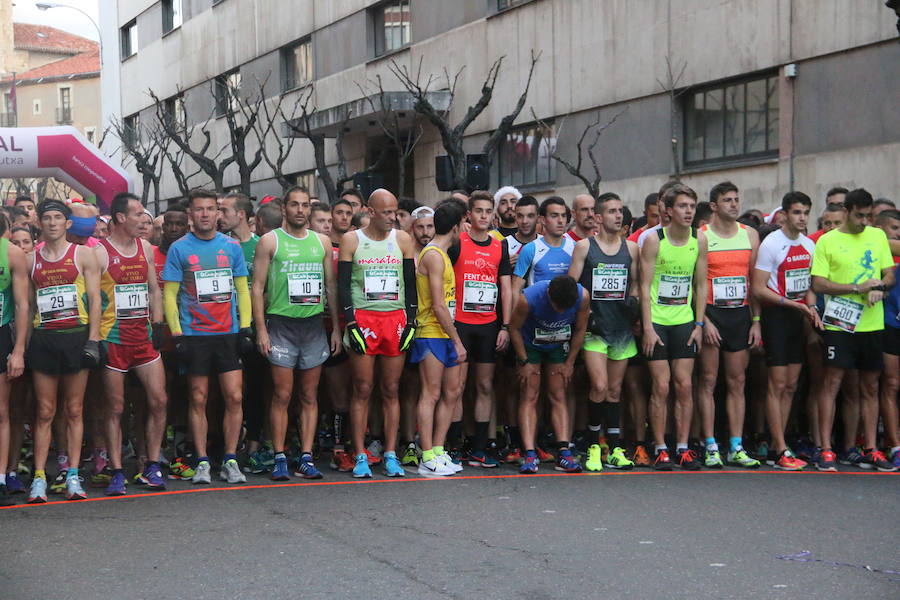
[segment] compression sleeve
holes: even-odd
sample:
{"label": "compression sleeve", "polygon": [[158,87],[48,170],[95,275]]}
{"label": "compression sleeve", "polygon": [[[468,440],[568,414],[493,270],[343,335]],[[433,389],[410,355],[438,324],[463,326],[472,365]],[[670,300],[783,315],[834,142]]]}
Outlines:
{"label": "compression sleeve", "polygon": [[180,287],[180,282],[174,281],[166,281],[164,284],[164,308],[165,318],[170,330],[174,336],[182,335],[182,331],[177,303],[177,298]]}
{"label": "compression sleeve", "polygon": [[403,258],[403,272],[405,293],[406,315],[407,323],[412,323],[416,318],[418,308],[417,303],[416,276],[416,267],[413,259]]}
{"label": "compression sleeve", "polygon": [[344,315],[345,323],[351,323],[356,321],[352,298],[351,288],[352,270],[352,262],[348,261],[338,261],[338,299]]}
{"label": "compression sleeve", "polygon": [[251,298],[246,275],[233,278],[237,294],[238,309],[239,317],[239,327],[242,329],[250,327],[252,323],[252,317]]}

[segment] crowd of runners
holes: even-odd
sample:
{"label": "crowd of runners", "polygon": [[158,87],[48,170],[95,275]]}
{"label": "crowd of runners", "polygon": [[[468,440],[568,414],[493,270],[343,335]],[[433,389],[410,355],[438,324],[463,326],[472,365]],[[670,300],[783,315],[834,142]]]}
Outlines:
{"label": "crowd of runners", "polygon": [[356,477],[451,476],[467,467],[490,470],[510,463],[522,474],[537,473],[542,462],[563,473],[634,469],[760,468],[837,470],[837,464],[891,472],[900,468],[897,401],[900,384],[900,286],[895,286],[895,262],[900,262],[900,214],[891,201],[862,190],[831,189],[822,215],[811,215],[813,202],[804,192],[789,192],[770,214],[742,210],[739,189],[731,181],[715,185],[704,200],[682,182],[669,181],[645,199],[637,220],[616,193],[537,200],[508,186],[491,193],[458,191],[432,208],[378,189],[367,198],[350,188],[331,206],[299,186],[257,202],[240,193],[221,194],[199,189],[154,217],[134,194],[117,195],[107,216],[85,202],[18,198],[0,220],[0,373],[0,504],[45,502],[54,492],[72,500],[87,498],[85,486],[115,497],[136,486],[163,491],[170,479],[210,485],[214,476],[232,485],[246,482],[246,472],[281,480],[323,478],[319,465]]}

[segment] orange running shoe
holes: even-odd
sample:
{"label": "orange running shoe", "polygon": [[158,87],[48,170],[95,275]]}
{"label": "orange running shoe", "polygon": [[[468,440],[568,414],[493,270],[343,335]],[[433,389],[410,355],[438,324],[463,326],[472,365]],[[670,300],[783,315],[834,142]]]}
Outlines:
{"label": "orange running shoe", "polygon": [[352,471],[355,465],[355,462],[351,456],[344,450],[333,450],[330,466],[331,468],[340,472],[348,472]]}
{"label": "orange running shoe", "polygon": [[513,463],[520,464],[523,460],[523,456],[519,448],[510,448],[506,454],[503,458],[503,463]]}
{"label": "orange running shoe", "polygon": [[535,451],[540,462],[549,463],[555,463],[556,461],[555,457],[538,446]]}
{"label": "orange running shoe", "polygon": [[381,464],[382,458],[377,456],[373,454],[366,448],[364,450],[365,455],[366,455],[369,466],[373,466]]}
{"label": "orange running shoe", "polygon": [[631,459],[634,463],[636,467],[651,467],[652,465],[645,447],[642,445],[638,444],[635,448],[633,455]]}

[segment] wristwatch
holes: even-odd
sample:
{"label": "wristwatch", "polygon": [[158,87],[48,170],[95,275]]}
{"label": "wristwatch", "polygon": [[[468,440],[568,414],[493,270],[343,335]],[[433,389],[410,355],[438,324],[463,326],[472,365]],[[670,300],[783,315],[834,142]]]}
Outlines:
{"label": "wristwatch", "polygon": [[518,356],[516,356],[516,363],[518,367],[524,366],[528,363],[527,358],[524,359]]}

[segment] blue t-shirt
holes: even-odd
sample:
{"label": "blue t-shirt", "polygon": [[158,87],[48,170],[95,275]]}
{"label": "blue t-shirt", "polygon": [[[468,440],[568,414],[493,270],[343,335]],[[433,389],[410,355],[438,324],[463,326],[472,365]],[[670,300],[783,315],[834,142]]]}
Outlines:
{"label": "blue t-shirt", "polygon": [[571,263],[571,259],[576,243],[568,236],[563,236],[561,245],[555,247],[547,244],[542,235],[525,245],[522,249],[515,267],[514,275],[526,280],[526,287],[541,281],[548,281],[559,275],[567,274]]}
{"label": "blue t-shirt", "polygon": [[[897,282],[886,295],[883,302],[884,309],[885,325],[896,329],[900,329],[900,300],[900,282]],[[895,275],[897,269],[895,265]]]}
{"label": "blue t-shirt", "polygon": [[526,346],[541,350],[552,350],[570,341],[574,324],[583,298],[584,288],[578,283],[578,299],[574,305],[562,313],[557,312],[550,302],[549,293],[550,282],[545,280],[534,284],[524,289],[523,293],[529,306],[529,314],[520,330],[525,342]]}
{"label": "blue t-shirt", "polygon": [[188,233],[170,246],[162,274],[163,281],[181,283],[177,299],[181,327],[184,335],[217,335],[237,333],[239,326],[233,279],[237,277],[248,277],[248,271],[242,250],[238,241],[218,232],[211,240],[201,240],[192,233]]}

